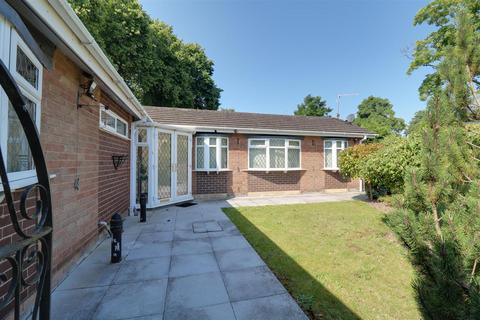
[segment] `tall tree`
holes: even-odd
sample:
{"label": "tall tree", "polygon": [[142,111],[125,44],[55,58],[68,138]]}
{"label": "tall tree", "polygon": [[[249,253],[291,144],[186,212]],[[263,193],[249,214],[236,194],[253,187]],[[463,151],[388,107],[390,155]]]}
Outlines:
{"label": "tall tree", "polygon": [[[456,34],[457,26],[455,16],[461,7],[467,14],[471,14],[471,28],[476,31],[480,31],[480,2],[477,0],[433,0],[416,14],[414,21],[414,25],[426,24],[436,27],[436,30],[430,33],[425,39],[417,41],[413,51],[412,60],[408,72],[409,74],[422,67],[432,68],[432,72],[426,76],[419,90],[420,94],[423,99],[432,94],[445,80],[438,72],[438,68],[441,62],[446,56],[449,49],[456,45]],[[480,70],[478,67],[478,61],[471,59],[466,60],[473,63],[472,66],[469,62],[465,67],[469,69],[469,75],[470,81],[478,87],[480,83]],[[470,52],[464,52],[468,55]]]}
{"label": "tall tree", "polygon": [[399,134],[406,128],[405,122],[403,119],[395,117],[395,113],[393,109],[393,106],[388,99],[371,96],[362,101],[358,107],[358,110],[355,118],[352,122],[377,134],[381,137],[385,137],[394,134]]}
{"label": "tall tree", "polygon": [[68,0],[73,8],[135,94],[144,104],[207,109],[218,109],[221,90],[213,81],[214,64],[206,55],[202,47],[197,44],[189,44],[183,42],[175,36],[171,27],[160,21],[151,19],[147,13],[143,11],[142,7],[138,0]]}
{"label": "tall tree", "polygon": [[328,107],[326,101],[319,96],[312,96],[310,94],[306,96],[301,104],[297,105],[297,109],[294,113],[295,115],[314,116],[318,116],[320,117],[328,115],[333,109]]}
{"label": "tall tree", "polygon": [[426,124],[425,122],[426,112],[425,110],[418,110],[414,115],[409,124],[407,129],[407,133],[410,134],[416,132],[417,132],[423,128]]}
{"label": "tall tree", "polygon": [[470,94],[468,80],[458,74],[459,70],[466,70],[461,43],[472,41],[467,28],[471,24],[468,9],[456,14],[458,26],[454,47],[449,48],[445,58],[439,65],[439,76],[445,85],[435,91],[430,99],[426,110],[420,156],[421,164],[419,168],[411,169],[406,178],[404,198],[404,208],[387,217],[388,221],[409,249],[411,259],[416,268],[414,287],[420,309],[425,319],[480,319],[480,246],[478,240],[480,236],[480,199],[479,195],[480,175],[478,160],[479,146],[471,146],[464,125],[465,101],[470,100],[464,94]]}

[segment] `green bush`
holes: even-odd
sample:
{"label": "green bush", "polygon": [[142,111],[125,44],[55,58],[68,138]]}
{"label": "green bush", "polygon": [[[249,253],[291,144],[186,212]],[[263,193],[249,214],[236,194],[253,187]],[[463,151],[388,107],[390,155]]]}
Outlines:
{"label": "green bush", "polygon": [[364,180],[366,184],[368,193],[370,198],[376,198],[386,194],[399,193],[403,191],[404,177],[406,172],[409,167],[417,167],[419,164],[418,152],[419,146],[419,139],[417,135],[412,135],[407,138],[392,136],[385,139],[378,143],[372,143],[353,146],[341,153],[339,160],[339,165],[341,173],[345,176],[352,178],[359,178]]}

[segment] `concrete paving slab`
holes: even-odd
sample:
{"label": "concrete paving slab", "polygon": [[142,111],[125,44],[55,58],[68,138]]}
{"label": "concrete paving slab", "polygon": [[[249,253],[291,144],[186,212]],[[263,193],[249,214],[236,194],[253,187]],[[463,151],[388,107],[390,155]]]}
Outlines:
{"label": "concrete paving slab", "polygon": [[178,277],[191,275],[211,272],[220,271],[216,261],[215,256],[211,253],[206,253],[204,254],[180,255],[176,256],[172,256],[171,266],[170,273],[170,277]]}
{"label": "concrete paving slab", "polygon": [[88,320],[92,319],[94,313],[101,300],[109,287],[96,287],[98,288],[79,289],[73,290],[55,291],[52,295],[52,299],[51,320]]}
{"label": "concrete paving slab", "polygon": [[168,223],[153,223],[149,224],[141,230],[142,233],[159,232],[170,231],[174,231],[175,223],[176,222],[172,222]]}
{"label": "concrete paving slab", "polygon": [[164,320],[224,320],[236,320],[233,311],[232,307],[230,303],[222,304],[204,307],[198,308],[190,308],[182,309],[178,308],[165,313]]}
{"label": "concrete paving slab", "polygon": [[152,258],[167,256],[171,255],[172,246],[172,242],[160,242],[162,243],[142,244],[135,244],[133,248],[130,251],[126,258],[127,262],[129,260],[141,259]]}
{"label": "concrete paving slab", "polygon": [[268,268],[269,267],[254,267],[256,268],[251,268],[225,272],[223,274],[226,287],[231,301],[247,300],[250,299],[270,296],[280,294],[286,292],[285,288]]}
{"label": "concrete paving slab", "polygon": [[166,278],[168,277],[170,266],[170,256],[166,256],[164,257],[155,258],[151,259],[143,259],[127,261],[121,265],[121,267],[118,271],[113,281],[114,284],[118,284],[151,280],[156,280]]}
{"label": "concrete paving slab", "polygon": [[173,235],[173,231],[165,231],[163,232],[155,232],[141,233],[136,240],[136,244],[149,244],[156,243],[173,241],[174,236]]}
{"label": "concrete paving slab", "polygon": [[188,230],[178,230],[174,232],[174,240],[176,241],[187,240],[191,240],[203,238],[208,238],[210,234],[206,233],[194,233],[192,229]]}
{"label": "concrete paving slab", "polygon": [[167,279],[157,280],[118,285],[114,285],[109,288],[101,302],[93,318],[106,320],[121,319],[144,316],[155,314],[162,314],[164,310],[164,306],[167,284]]}
{"label": "concrete paving slab", "polygon": [[209,273],[169,279],[169,283],[167,292],[166,307],[166,313],[174,312],[178,310],[215,305],[230,302],[220,272],[214,272],[213,273]]}
{"label": "concrete paving slab", "polygon": [[260,266],[264,266],[265,264],[255,251],[251,248],[240,249],[223,251],[216,251],[215,254],[217,258],[219,265],[221,271],[229,271]]}
{"label": "concrete paving slab", "polygon": [[84,288],[104,286],[107,286],[111,284],[117,272],[120,268],[120,264],[100,263],[83,263],[73,270],[70,276],[63,281],[58,288],[58,290],[62,290]]}
{"label": "concrete paving slab", "polygon": [[173,244],[172,255],[196,254],[207,253],[213,251],[212,246],[208,238],[200,238],[200,239],[180,241],[174,241]]}
{"label": "concrete paving slab", "polygon": [[238,235],[239,236],[237,236],[216,237],[211,239],[213,250],[218,251],[231,250],[236,249],[249,248],[251,247],[247,240],[242,236]]}
{"label": "concrete paving slab", "polygon": [[229,229],[231,230],[227,230],[216,232],[210,232],[208,233],[208,237],[212,238],[223,237],[233,236],[237,236],[241,235],[240,231],[237,229]]}
{"label": "concrete paving slab", "polygon": [[303,312],[292,298],[287,294],[283,294],[274,296],[256,299],[239,301],[232,304],[237,320],[263,320],[267,319],[278,320],[309,320]]}

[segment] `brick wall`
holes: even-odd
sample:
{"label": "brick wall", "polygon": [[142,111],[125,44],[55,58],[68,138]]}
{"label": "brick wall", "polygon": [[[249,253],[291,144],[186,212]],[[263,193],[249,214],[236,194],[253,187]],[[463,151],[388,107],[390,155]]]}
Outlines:
{"label": "brick wall", "polygon": [[[120,169],[114,171],[111,154],[130,154],[130,141],[99,130],[99,110],[98,106],[77,108],[77,98],[82,72],[77,66],[57,49],[53,58],[53,69],[44,70],[40,136],[50,176],[55,175],[51,182],[53,221],[53,241],[52,266],[53,286],[58,283],[76,260],[99,238],[98,221],[116,211],[126,214],[128,209],[129,189],[129,158]],[[4,202],[0,207],[0,244],[10,243],[15,236]],[[102,102],[130,123],[130,117],[106,96],[99,92]],[[35,193],[33,194],[28,206],[34,206]],[[14,193],[17,200],[22,189]],[[78,180],[78,188],[73,187],[76,180]],[[29,225],[25,222],[21,222],[26,229]],[[0,294],[5,287],[5,283],[0,289]],[[27,297],[28,291],[21,294]],[[0,265],[1,270],[6,266]]]}
{"label": "brick wall", "polygon": [[280,171],[276,171],[266,172],[262,171],[254,172],[253,171],[248,173],[248,192],[264,192],[287,191],[300,191],[300,182],[303,172],[301,171],[290,171],[286,172]]}
{"label": "brick wall", "polygon": [[195,189],[197,194],[226,194],[230,195],[233,194],[232,186],[232,172],[228,171],[214,172],[203,172],[195,172],[196,180],[195,178],[196,185]]}
{"label": "brick wall", "polygon": [[[232,134],[229,138],[229,173],[215,173],[193,172],[193,194],[222,193],[239,196],[254,192],[280,192],[284,191],[319,192],[328,189],[341,189],[358,190],[359,184],[358,180],[345,179],[337,172],[323,170],[324,164],[323,148],[324,144],[322,137],[303,137],[301,144],[301,171],[272,171],[268,172],[262,171],[248,171],[248,135]],[[351,139],[350,145],[359,142]],[[192,151],[195,157],[195,146]]]}
{"label": "brick wall", "polygon": [[[99,205],[98,212],[98,216],[99,220],[109,221],[113,213],[117,212],[125,215],[128,212],[130,197],[130,140],[111,134],[100,129],[99,136],[99,186],[98,201]],[[120,108],[106,95],[102,95],[100,101],[124,120],[128,122],[129,132],[131,128],[131,116],[126,112]],[[125,162],[117,170],[113,166],[112,155],[127,155]]]}

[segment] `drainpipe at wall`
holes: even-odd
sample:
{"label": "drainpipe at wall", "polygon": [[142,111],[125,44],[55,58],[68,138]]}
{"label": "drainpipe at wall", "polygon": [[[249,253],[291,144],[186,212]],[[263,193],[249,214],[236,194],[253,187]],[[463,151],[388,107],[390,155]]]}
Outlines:
{"label": "drainpipe at wall", "polygon": [[[364,192],[365,191],[364,188],[364,181],[361,179],[359,179],[359,190],[360,192]],[[366,135],[361,139],[359,144],[361,144],[368,139],[368,136]]]}

